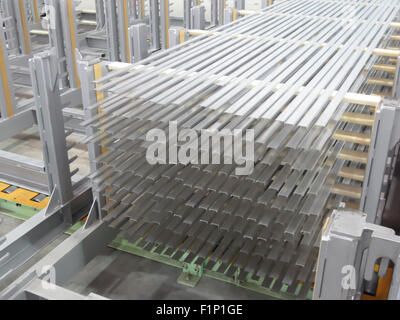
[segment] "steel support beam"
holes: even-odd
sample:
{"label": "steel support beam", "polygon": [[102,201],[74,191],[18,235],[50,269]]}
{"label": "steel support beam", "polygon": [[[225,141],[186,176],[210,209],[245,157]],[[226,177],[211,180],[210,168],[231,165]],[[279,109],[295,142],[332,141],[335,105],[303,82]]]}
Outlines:
{"label": "steel support beam", "polygon": [[119,46],[120,58],[118,61],[130,63],[131,61],[131,57],[132,53],[130,52],[129,41],[129,18],[130,7],[129,9],[130,2],[127,0],[115,0],[116,4],[116,17],[110,18],[112,19],[116,18],[118,22],[117,21],[118,31],[118,42]]}
{"label": "steel support beam", "polygon": [[399,278],[400,266],[399,262],[400,252],[400,237],[396,236],[394,230],[366,222],[366,215],[360,212],[344,211],[335,211],[327,223],[322,238],[318,260],[316,278],[313,298],[319,300],[339,300],[360,299],[367,281],[372,281],[375,273],[375,265],[380,262],[380,267],[377,276],[382,279],[386,274],[389,260],[394,261],[394,270],[388,299],[399,299]]}
{"label": "steel support beam", "polygon": [[105,26],[106,17],[105,14],[104,0],[96,0],[95,4],[96,8],[96,14],[97,30],[103,30]]}
{"label": "steel support beam", "polygon": [[59,60],[58,67],[59,72],[60,76],[60,88],[69,88],[70,86],[68,75],[68,72],[72,70],[67,67],[67,60],[71,60],[66,58],[67,54],[66,49],[64,45],[64,36],[62,20],[61,12],[60,7],[60,2],[56,0],[46,0],[45,6],[46,14],[46,21],[48,28],[49,39],[49,43],[51,47],[55,48],[58,60]]}
{"label": "steel support beam", "polygon": [[5,119],[0,121],[0,141],[4,141],[30,128],[37,123],[36,119],[36,115],[34,110],[28,110],[21,112],[11,118]]}
{"label": "steel support beam", "polygon": [[[103,71],[103,66],[98,59],[87,61],[81,57],[78,61],[78,67],[79,73],[82,83],[82,102],[84,110],[84,116],[86,120],[90,119],[98,115],[100,111],[96,108],[91,107],[98,102],[101,102],[105,97],[100,93],[96,93],[95,88],[94,81],[101,77]],[[90,143],[88,146],[88,151],[89,159],[94,159],[102,154],[102,150],[99,143]],[[99,192],[93,191],[93,198],[97,199],[99,207],[98,208],[98,212],[102,212],[101,207],[105,204],[105,199]],[[90,172],[92,173],[99,169],[99,165],[92,161],[90,161]],[[85,133],[90,135],[94,133],[94,129],[88,126]],[[96,190],[97,185],[92,180],[93,190]]]}
{"label": "steel support beam", "polygon": [[130,34],[129,39],[130,51],[133,55],[130,61],[138,62],[148,57],[149,53],[149,46],[147,40],[147,33],[148,29],[145,24],[137,24],[130,27],[129,32]]}
{"label": "steel support beam", "polygon": [[184,0],[184,28],[186,29],[190,29],[194,28],[191,26],[191,16],[192,0]]}
{"label": "steel support beam", "polygon": [[160,14],[161,44],[161,48],[165,50],[169,48],[169,31],[168,33],[169,27],[169,0],[159,0],[160,2]]}
{"label": "steel support beam", "polygon": [[273,0],[261,0],[261,9],[263,9],[267,7],[272,5],[273,4]]}
{"label": "steel support beam", "polygon": [[79,180],[73,187],[69,167],[70,162],[68,158],[60,95],[58,85],[57,60],[55,49],[49,52],[45,52],[34,56],[30,63],[35,97],[37,118],[40,130],[44,156],[44,163],[48,177],[49,188],[53,191],[47,209],[37,214],[15,229],[0,240],[0,274],[3,279],[16,268],[28,260],[44,246],[58,236],[74,223],[81,219],[88,211],[88,206],[93,199],[88,179]]}
{"label": "steel support beam", "polygon": [[31,49],[31,41],[30,37],[29,28],[24,0],[13,0],[14,6],[14,14],[16,21],[17,30],[21,54],[30,54],[32,50]]}
{"label": "steel support beam", "polygon": [[1,150],[0,151],[0,181],[5,182],[9,184],[14,185],[33,191],[49,195],[47,174],[42,161]]}
{"label": "steel support beam", "polygon": [[150,21],[151,43],[151,48],[154,52],[155,51],[159,50],[161,47],[160,26],[160,17],[159,0],[150,0]]}
{"label": "steel support beam", "polygon": [[175,28],[170,28],[169,32],[170,46],[171,47],[173,47],[182,43],[186,40],[186,33],[184,28],[182,27],[173,27]]}
{"label": "steel support beam", "polygon": [[203,30],[205,29],[205,7],[203,6],[196,6],[191,9],[191,25],[194,29]]}
{"label": "steel support beam", "polygon": [[[60,94],[58,85],[57,60],[54,48],[51,52],[46,52],[38,54],[31,60],[30,65],[32,75],[36,106],[37,117],[43,149],[44,158],[44,162],[49,179],[49,190],[56,190],[56,195],[60,204],[65,204],[73,199],[73,193],[66,140],[63,115],[62,111]],[[71,220],[69,216],[66,220]]]}
{"label": "steel support beam", "polygon": [[211,26],[217,26],[218,24],[218,0],[211,0],[211,12],[210,16],[211,22]]}
{"label": "steel support beam", "polygon": [[[72,0],[59,0],[59,6],[63,36],[62,38],[64,43],[65,49],[65,56],[67,67],[70,88],[80,88],[80,81],[77,73],[77,69],[75,51],[78,47],[77,29],[76,24],[77,19],[76,14],[76,3]],[[59,24],[55,24],[55,29],[59,28]]]}
{"label": "steel support beam", "polygon": [[245,10],[245,0],[235,0],[234,3],[234,5],[235,9],[240,10]]}
{"label": "steel support beam", "polygon": [[396,147],[400,141],[400,128],[398,124],[400,120],[400,109],[398,100],[384,100],[376,113],[375,123],[373,129],[366,172],[366,177],[363,186],[363,191],[361,200],[360,209],[367,214],[367,222],[374,223],[380,224],[385,203],[392,164],[395,161]]}
{"label": "steel support beam", "polygon": [[32,283],[38,279],[45,279],[46,275],[49,270],[54,273],[54,284],[60,286],[66,283],[73,275],[77,273],[106,247],[117,235],[117,230],[109,227],[107,224],[101,221],[97,221],[87,228],[82,228],[72,235],[53,250],[2,292],[0,294],[0,299],[4,300],[9,299],[27,299],[26,292],[32,291]]}
{"label": "steel support beam", "polygon": [[224,13],[226,6],[226,0],[216,0],[218,1],[217,3],[218,21],[218,25],[222,25],[225,24],[224,19]]}
{"label": "steel support beam", "polygon": [[54,200],[54,193],[47,209],[40,212],[13,230],[0,240],[0,281],[5,278],[14,270],[24,263],[37,253],[43,247],[55,239],[69,228],[72,224],[65,221],[64,210],[70,210],[73,212],[72,217],[72,223],[79,221],[89,210],[88,206],[91,202],[91,190],[87,179],[86,182],[76,187],[74,191],[74,199],[66,205],[57,205]]}
{"label": "steel support beam", "polygon": [[6,49],[4,35],[1,31],[0,36],[0,79],[1,83],[0,90],[0,119],[5,119],[14,116],[15,112],[15,105],[16,107],[14,96],[11,73],[9,68],[9,64],[8,53]]}
{"label": "steel support beam", "polygon": [[107,45],[109,53],[109,59],[112,61],[119,61],[120,53],[119,49],[118,36],[118,26],[116,6],[116,2],[113,0],[104,0],[105,9],[106,25]]}
{"label": "steel support beam", "polygon": [[225,7],[224,14],[224,24],[228,24],[234,21],[234,13],[235,9],[229,8],[230,7],[226,8]]}

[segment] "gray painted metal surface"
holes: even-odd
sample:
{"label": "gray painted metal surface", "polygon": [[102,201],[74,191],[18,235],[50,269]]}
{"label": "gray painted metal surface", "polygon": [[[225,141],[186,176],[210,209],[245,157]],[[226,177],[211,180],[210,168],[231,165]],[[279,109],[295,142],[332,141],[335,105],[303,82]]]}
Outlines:
{"label": "gray painted metal surface", "polygon": [[[325,4],[317,1],[292,1],[275,4],[257,15],[251,15],[227,24],[181,45],[106,75],[96,82],[107,96],[103,103],[94,104],[93,108],[101,107],[103,113],[85,122],[96,132],[85,140],[101,144],[109,151],[93,160],[101,166],[91,177],[98,187],[97,191],[109,199],[103,210],[109,213],[105,218],[113,228],[121,228],[121,235],[133,242],[144,236],[143,245],[149,248],[159,244],[159,251],[173,252],[176,248],[180,255],[189,253],[184,262],[206,264],[204,268],[212,268],[220,262],[219,271],[237,275],[242,281],[249,274],[265,279],[266,287],[273,282],[278,291],[287,285],[289,293],[295,294],[298,283],[303,283],[300,296],[305,297],[314,279],[315,266],[323,222],[330,213],[329,204],[337,206],[343,197],[332,195],[336,181],[360,186],[347,179],[337,178],[346,161],[336,158],[343,149],[366,151],[368,146],[333,139],[335,132],[345,130],[356,133],[366,132],[365,126],[341,121],[343,112],[368,113],[369,107],[355,100],[345,101],[350,93],[361,93],[368,97],[375,87],[366,81],[375,72],[369,69],[379,58],[372,52],[381,45],[383,36],[393,34],[390,25],[398,10],[390,0],[383,8],[377,3],[353,4],[355,11],[346,11],[344,3]],[[253,174],[244,177],[235,174],[236,165],[223,164],[151,165],[146,161],[146,133],[155,127],[166,131],[171,121],[176,122],[179,129],[209,130],[236,129],[253,129],[255,133],[255,165]],[[216,155],[224,156],[224,149]],[[349,164],[357,169],[359,164]]]}
{"label": "gray painted metal surface", "polygon": [[[396,236],[393,230],[377,225],[366,222],[366,215],[358,212],[338,210],[333,213],[323,233],[317,268],[316,284],[314,292],[314,299],[324,299],[336,300],[359,299],[366,285],[366,281],[371,281],[375,277],[383,278],[386,274],[389,260],[394,263],[393,275],[388,299],[399,300],[399,278],[400,267],[399,263],[400,247],[400,237]],[[375,273],[375,264],[381,260],[379,271]]]}

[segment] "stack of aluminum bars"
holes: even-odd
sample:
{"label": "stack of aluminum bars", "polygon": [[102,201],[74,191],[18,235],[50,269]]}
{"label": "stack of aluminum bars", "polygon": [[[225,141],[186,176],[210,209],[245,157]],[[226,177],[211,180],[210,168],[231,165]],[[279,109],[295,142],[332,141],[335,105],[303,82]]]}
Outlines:
{"label": "stack of aluminum bars", "polygon": [[[312,286],[322,224],[331,207],[336,206],[344,197],[333,198],[331,191],[345,162],[337,157],[343,148],[365,151],[368,146],[332,139],[337,129],[362,133],[369,129],[362,125],[340,121],[345,111],[369,113],[369,106],[345,103],[349,92],[371,94],[376,86],[366,83],[367,76],[377,73],[371,69],[377,58],[373,53],[374,48],[386,46],[394,30],[389,26],[398,13],[397,0],[347,2],[310,0],[293,0],[276,4],[257,14],[249,16],[177,47],[144,60],[141,65],[130,65],[97,81],[107,98],[93,108],[101,108],[102,114],[84,122],[98,131],[86,141],[100,144],[108,150],[95,160],[102,167],[91,175],[102,194],[108,198],[105,210],[111,225],[120,229],[123,237],[151,251],[190,263],[201,264],[204,268],[223,273],[240,281],[258,278],[264,287],[302,298],[306,297]],[[255,166],[252,175],[237,176],[235,164],[164,164],[150,165],[146,159],[146,151],[149,144],[145,139],[149,130],[156,128],[168,131],[169,122],[177,123],[179,129],[188,128],[197,130],[253,129],[255,133]],[[224,147],[219,155],[224,156]]]}

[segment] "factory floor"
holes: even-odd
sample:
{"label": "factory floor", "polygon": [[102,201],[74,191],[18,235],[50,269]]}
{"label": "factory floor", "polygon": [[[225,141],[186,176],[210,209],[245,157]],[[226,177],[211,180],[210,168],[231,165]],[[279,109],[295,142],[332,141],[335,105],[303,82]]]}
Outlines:
{"label": "factory floor", "polygon": [[[168,299],[175,300],[187,299],[192,300],[206,300],[210,299],[225,300],[271,299],[264,295],[220,281],[209,278],[203,277],[195,288],[192,288],[176,283],[181,271],[173,267],[110,248],[106,248],[82,270],[71,279],[64,287],[84,295],[94,293],[116,300],[133,299],[137,300],[146,299],[164,300]],[[67,238],[67,235],[62,235],[43,249],[32,259],[12,273],[4,280],[0,282],[0,292],[4,289],[54,248]],[[11,231],[23,221],[3,215],[0,208],[0,237]]]}
{"label": "factory floor", "polygon": [[[176,268],[127,253],[110,248],[105,248],[101,253],[67,283],[65,287],[79,293],[86,295],[92,292],[112,299],[185,299],[207,300],[211,299],[224,300],[271,299],[264,295],[220,281],[203,277],[195,288],[192,288],[176,283],[181,271]],[[0,149],[38,159],[42,158],[41,146],[37,129],[33,128],[21,134],[0,144]],[[51,243],[25,264],[13,272],[0,282],[0,292],[5,288],[55,247],[68,237],[66,235],[62,235]],[[85,175],[89,172],[87,153],[84,146],[78,144],[70,153],[78,155],[78,160],[73,164],[72,169],[79,167],[79,175]],[[5,215],[0,207],[0,237],[11,231],[23,222]],[[83,136],[70,136],[69,141],[80,142]]]}

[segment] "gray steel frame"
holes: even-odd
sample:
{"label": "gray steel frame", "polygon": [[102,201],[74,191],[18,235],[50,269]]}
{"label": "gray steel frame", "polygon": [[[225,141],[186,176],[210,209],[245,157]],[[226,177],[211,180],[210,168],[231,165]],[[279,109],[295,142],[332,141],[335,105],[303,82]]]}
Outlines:
{"label": "gray steel frame", "polygon": [[70,160],[68,159],[61,100],[59,92],[57,77],[57,67],[55,49],[50,52],[45,52],[35,56],[30,62],[33,78],[38,124],[42,133],[42,140],[45,152],[45,166],[48,177],[49,185],[53,190],[48,208],[37,214],[15,229],[0,240],[0,280],[5,278],[16,268],[21,265],[29,259],[44,246],[57,237],[84,216],[88,212],[92,199],[90,183],[86,178],[81,180],[73,185],[69,168]]}
{"label": "gray steel frame", "polygon": [[[326,290],[327,272],[326,266],[331,266],[333,274],[337,274],[343,264],[353,263],[357,267],[365,266],[367,281],[370,277],[377,258],[391,259],[395,262],[399,260],[398,237],[394,236],[392,231],[385,228],[367,223],[365,216],[356,213],[349,217],[346,213],[335,213],[329,223],[323,238],[323,246],[320,253],[320,261],[316,285],[316,298],[329,297],[333,295],[346,298],[355,297],[357,293],[349,291],[342,293],[340,286],[341,282],[339,276],[332,278],[332,285],[339,288],[332,291],[332,287]],[[39,280],[45,277],[43,270],[50,266],[56,270],[56,284],[59,286],[63,284],[75,273],[94,257],[105,246],[116,236],[116,231],[102,221],[102,215],[98,208],[101,200],[95,193],[95,201],[92,207],[85,227],[70,237],[4,291],[0,295],[4,299],[16,298],[20,299],[57,297],[57,293],[65,293],[72,297],[76,296],[62,288],[56,287],[55,296],[39,288]],[[92,61],[83,61],[79,63],[79,71],[82,81],[83,102],[85,107],[85,114],[88,119],[97,114],[97,108],[89,108],[96,100],[93,84],[93,66],[98,60]],[[74,214],[75,210],[70,207],[65,211],[60,209],[60,205],[52,205],[60,199],[54,196],[48,210],[57,210],[57,214],[45,213],[48,219],[53,216],[62,217],[61,221],[71,221],[69,214]],[[49,81],[43,76],[46,71],[51,70],[51,67],[44,68],[44,64],[51,64],[49,56],[45,54],[37,58],[35,62],[43,73],[40,81]],[[366,260],[361,259],[359,252],[361,245],[370,247]],[[41,227],[47,230],[50,222],[36,221],[29,221],[36,224],[29,229]],[[99,145],[93,144],[89,147],[91,156],[99,155]],[[20,235],[16,234],[14,238],[20,240],[26,235],[27,225],[19,230]],[[8,237],[0,248],[0,254],[6,252],[5,258],[7,262],[10,253],[4,249],[4,245],[9,239]],[[333,242],[337,255],[327,255],[328,246],[332,246]],[[398,287],[393,286],[390,296],[392,298],[398,298]],[[395,268],[394,281],[399,279],[399,268]],[[41,85],[42,90],[51,92],[52,87]],[[383,275],[387,264],[383,263],[381,275]],[[49,105],[43,107],[42,112],[47,113]],[[374,172],[371,161],[369,171]],[[49,117],[56,116],[54,113],[49,113]],[[56,97],[55,92],[48,97]],[[42,230],[38,234],[48,234]],[[385,104],[380,110],[386,110]],[[343,242],[346,250],[342,250]],[[331,258],[334,263],[330,264]],[[15,257],[14,251],[11,255]],[[60,117],[60,112],[56,117]],[[60,150],[56,152],[66,152]]]}
{"label": "gray steel frame", "polygon": [[9,14],[14,17],[15,21],[15,25],[17,34],[19,53],[22,54],[30,54],[31,42],[30,36],[28,30],[27,44],[25,41],[24,31],[23,26],[24,22],[27,27],[29,25],[29,21],[26,19],[27,15],[25,13],[25,22],[22,21],[22,15],[20,14],[21,10],[25,10],[25,5],[24,8],[20,8],[19,1],[9,0],[4,0],[4,6],[6,7]]}
{"label": "gray steel frame", "polygon": [[366,215],[359,212],[345,211],[335,211],[329,220],[323,234],[320,250],[313,298],[318,300],[335,299],[359,299],[367,281],[372,281],[376,276],[374,272],[376,262],[381,261],[377,277],[385,277],[390,260],[395,264],[388,299],[400,300],[400,237],[395,235],[393,230],[375,224],[367,223]]}
{"label": "gray steel frame", "polygon": [[205,7],[201,5],[202,6],[196,6],[191,9],[191,24],[192,28],[202,30],[204,30],[206,25],[205,18]]}
{"label": "gray steel frame", "polygon": [[[7,90],[5,83],[10,81],[8,80],[12,78],[11,73],[9,67],[9,61],[5,43],[4,35],[1,31],[0,36],[0,49],[2,53],[5,70],[7,79],[3,79],[3,74],[0,74],[0,80],[1,84],[0,89],[0,120],[8,118],[10,116],[9,111],[6,104],[10,103],[14,114],[16,109],[16,105],[14,97],[13,86],[9,85]],[[10,96],[11,102],[7,102],[7,96]]]}
{"label": "gray steel frame", "polygon": [[361,200],[360,209],[367,214],[367,222],[380,224],[390,181],[390,172],[395,161],[396,148],[400,141],[400,109],[399,100],[383,100],[383,102],[376,113],[376,117],[371,140],[368,163],[366,169],[366,178],[363,187],[363,192]]}
{"label": "gray steel frame", "polygon": [[[92,205],[84,227],[63,242],[2,292],[0,294],[0,299],[103,299],[103,297],[91,294],[87,298],[60,287],[65,283],[117,236],[117,230],[110,227],[102,219],[100,208],[103,200],[95,192],[93,196],[95,200]],[[91,193],[86,180],[75,189],[72,198],[66,203],[61,203],[58,196],[64,188],[56,187],[47,210],[44,215],[39,213],[9,234],[0,247],[1,262],[0,267],[4,269],[0,274],[6,275],[23,262],[28,259],[45,244],[58,235],[74,222],[81,217],[91,200]],[[49,75],[55,70],[53,58],[55,54],[44,53],[34,58],[33,64],[36,68],[36,72],[41,74],[37,80],[44,81],[37,92],[47,102],[56,100],[57,88],[45,80],[48,75],[53,85],[56,80]],[[97,99],[93,82],[94,78],[94,65],[100,61],[95,59],[90,61],[78,61],[79,71],[82,81],[82,90],[86,116],[90,118],[97,114],[97,109],[89,108]],[[42,285],[49,268],[55,270],[55,287],[48,289]],[[51,119],[57,124],[61,118],[60,113],[49,113],[50,105],[41,103],[41,111],[48,116],[58,117],[58,119]],[[100,154],[100,147],[93,142],[89,147],[89,153],[92,158]],[[59,156],[66,156],[66,150],[58,150]],[[46,140],[54,140],[53,137],[47,136]],[[56,135],[58,140],[62,140],[61,135]],[[42,125],[50,125],[45,121]],[[97,168],[93,166],[92,171]],[[58,172],[59,176],[63,172]]]}

